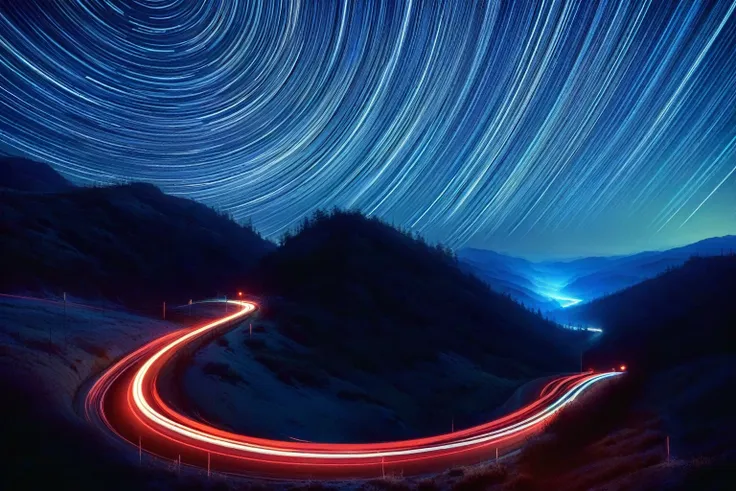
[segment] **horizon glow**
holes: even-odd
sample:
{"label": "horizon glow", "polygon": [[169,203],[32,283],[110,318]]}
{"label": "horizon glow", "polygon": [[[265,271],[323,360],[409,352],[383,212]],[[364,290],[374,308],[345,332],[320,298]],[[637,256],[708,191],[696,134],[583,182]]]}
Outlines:
{"label": "horizon glow", "polygon": [[584,300],[570,297],[557,296],[559,295],[542,294],[549,298],[554,300],[558,302],[563,309],[576,305],[582,302]]}

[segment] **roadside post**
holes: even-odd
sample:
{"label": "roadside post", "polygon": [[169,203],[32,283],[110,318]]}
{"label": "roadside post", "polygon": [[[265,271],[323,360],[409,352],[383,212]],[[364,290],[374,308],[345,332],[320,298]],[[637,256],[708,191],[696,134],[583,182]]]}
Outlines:
{"label": "roadside post", "polygon": [[64,344],[66,347],[67,335],[67,296],[66,292],[63,292],[64,310],[64,320],[63,324],[64,340]]}

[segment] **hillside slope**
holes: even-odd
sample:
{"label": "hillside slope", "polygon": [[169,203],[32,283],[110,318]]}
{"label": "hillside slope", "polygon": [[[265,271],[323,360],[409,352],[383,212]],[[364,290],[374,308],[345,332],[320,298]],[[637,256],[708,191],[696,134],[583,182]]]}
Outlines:
{"label": "hillside slope", "polygon": [[[296,236],[287,238],[281,247],[263,259],[259,272],[261,290],[333,314],[305,328],[318,339],[334,330],[339,331],[349,329],[350,342],[335,348],[334,356],[349,355],[353,347],[363,342],[387,341],[381,348],[381,364],[393,361],[392,350],[401,349],[401,363],[406,363],[410,354],[406,346],[412,346],[418,360],[443,350],[475,355],[480,359],[491,354],[541,369],[562,369],[569,360],[558,346],[569,335],[505,296],[492,291],[481,281],[461,271],[450,251],[427,245],[417,238],[410,237],[375,219],[367,219],[358,213],[335,212],[330,216],[323,215],[305,224]],[[334,321],[342,318],[351,320],[349,327]]]}
{"label": "hillside slope", "polygon": [[566,310],[564,314],[576,322],[603,327],[604,331],[601,344],[590,351],[591,362],[594,356],[600,363],[612,363],[618,360],[649,368],[663,368],[705,355],[733,353],[734,349],[731,339],[731,330],[736,323],[736,306],[733,295],[736,290],[736,256],[692,257],[682,266],[612,295]]}
{"label": "hillside slope", "polygon": [[8,190],[0,191],[0,233],[4,237],[0,244],[0,291],[51,291],[58,295],[63,291],[82,297],[137,303],[158,304],[163,300],[182,301],[200,296],[211,296],[228,288],[235,289],[261,256],[275,247],[248,227],[244,227],[197,202],[167,195],[152,185],[136,183],[102,188],[78,188],[56,193],[30,193]]}
{"label": "hillside slope", "polygon": [[[599,343],[585,353],[586,366],[604,369],[624,362],[630,371],[623,380],[624,387],[594,403],[597,408],[584,407],[566,418],[568,422],[538,448],[539,456],[534,462],[542,462],[550,475],[544,489],[729,489],[736,456],[733,445],[736,434],[730,397],[736,390],[736,346],[733,342],[733,330],[736,325],[736,256],[691,257],[685,264],[615,294],[569,309],[565,313],[577,321],[601,326],[604,330]],[[601,420],[609,423],[601,429]],[[537,464],[535,473],[542,474]]]}

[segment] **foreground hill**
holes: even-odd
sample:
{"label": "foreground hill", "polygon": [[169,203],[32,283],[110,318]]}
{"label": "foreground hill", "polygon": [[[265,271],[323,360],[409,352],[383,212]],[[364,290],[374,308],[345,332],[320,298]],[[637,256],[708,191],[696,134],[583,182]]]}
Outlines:
{"label": "foreground hill", "polygon": [[[102,188],[72,188],[61,192],[32,193],[10,190],[0,191],[0,233],[4,237],[0,244],[0,291],[48,291],[59,295],[63,290],[76,296],[158,306],[162,300],[185,301],[189,298],[214,295],[217,290],[234,289],[262,255],[275,247],[248,227],[244,227],[198,202],[166,195],[153,185],[136,183]],[[33,168],[49,182],[54,171],[37,163]]]}
{"label": "foreground hill", "polygon": [[251,290],[268,296],[251,330],[234,331],[197,354],[183,378],[193,414],[237,430],[261,436],[322,441],[377,441],[434,434],[481,423],[524,382],[554,372],[575,371],[578,357],[568,345],[581,340],[581,334],[562,330],[501,294],[493,292],[482,282],[460,270],[452,253],[440,247],[432,247],[377,220],[354,213],[336,211],[329,215],[321,213],[304,223],[297,235],[284,237],[282,246],[262,259]]}
{"label": "foreground hill", "polygon": [[[349,355],[352,348],[364,341],[381,348],[381,365],[393,361],[392,350],[401,350],[402,363],[407,362],[408,346],[412,346],[418,361],[444,350],[476,355],[480,358],[490,355],[507,358],[539,369],[561,369],[568,360],[558,345],[567,335],[551,323],[519,305],[508,297],[495,292],[473,276],[462,272],[450,251],[427,245],[419,239],[406,235],[376,219],[369,219],[358,213],[334,211],[331,215],[320,215],[305,224],[297,235],[285,239],[281,247],[263,259],[259,272],[261,290],[335,315],[303,327],[318,339],[324,334],[349,330],[350,340],[333,354]],[[342,324],[344,319],[351,319],[349,327]]]}
{"label": "foreground hill", "polygon": [[645,408],[654,413],[660,422],[661,431],[670,437],[673,454],[686,461],[734,465],[736,457],[732,444],[736,434],[729,397],[736,389],[736,346],[733,342],[733,330],[736,325],[736,304],[733,299],[736,288],[736,255],[707,257],[693,257],[682,266],[615,294],[568,310],[570,315],[584,323],[595,323],[605,329],[599,344],[585,353],[586,363],[592,366],[604,367],[625,362],[630,368],[632,380],[641,380],[642,390],[634,399],[637,408]]}
{"label": "foreground hill", "polygon": [[654,278],[604,298],[564,311],[578,321],[599,325],[605,329],[598,344],[585,353],[586,365],[603,369],[625,362],[629,366],[627,374],[577,401],[549,425],[546,434],[529,442],[514,465],[499,468],[491,466],[468,475],[455,489],[602,490],[725,490],[733,488],[733,471],[736,461],[733,445],[736,434],[730,397],[736,390],[736,347],[732,341],[736,315],[733,293],[736,289],[736,256],[696,257]]}

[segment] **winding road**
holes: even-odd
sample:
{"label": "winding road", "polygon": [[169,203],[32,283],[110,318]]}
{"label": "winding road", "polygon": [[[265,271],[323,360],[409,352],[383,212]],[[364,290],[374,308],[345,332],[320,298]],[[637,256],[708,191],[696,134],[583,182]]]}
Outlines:
{"label": "winding road", "polygon": [[138,451],[214,472],[282,479],[318,478],[322,479],[369,478],[392,474],[412,475],[443,471],[453,466],[477,463],[514,450],[529,436],[541,430],[559,410],[593,385],[620,374],[620,372],[586,373],[562,376],[548,383],[534,402],[508,415],[476,427],[419,439],[367,444],[338,444],[270,440],[232,433],[197,420],[179,411],[162,396],[158,386],[165,381],[164,370],[175,356],[192,351],[201,341],[235,325],[258,308],[254,302],[228,300],[228,304],[236,308],[236,312],[198,327],[183,329],[163,336],[130,353],[111,367],[92,385],[85,399],[85,416],[91,423],[104,428],[135,446]]}

